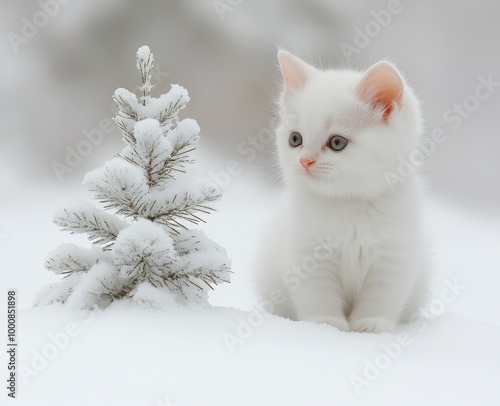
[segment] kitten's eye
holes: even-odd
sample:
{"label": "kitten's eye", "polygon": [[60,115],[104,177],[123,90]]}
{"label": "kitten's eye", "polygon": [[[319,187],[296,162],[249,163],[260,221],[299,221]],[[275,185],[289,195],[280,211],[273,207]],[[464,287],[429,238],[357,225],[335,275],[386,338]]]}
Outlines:
{"label": "kitten's eye", "polygon": [[344,149],[348,143],[347,139],[339,135],[334,135],[332,136],[331,136],[328,142],[328,146],[333,150],[336,151],[340,151]]}
{"label": "kitten's eye", "polygon": [[297,132],[292,132],[289,137],[289,145],[293,148],[295,148],[301,145],[302,145],[303,141],[301,134]]}

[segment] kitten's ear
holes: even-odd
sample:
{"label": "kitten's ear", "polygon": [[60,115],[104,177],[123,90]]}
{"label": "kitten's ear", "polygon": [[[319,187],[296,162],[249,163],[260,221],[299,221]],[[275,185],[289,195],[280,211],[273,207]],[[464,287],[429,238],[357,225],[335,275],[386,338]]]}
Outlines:
{"label": "kitten's ear", "polygon": [[404,86],[402,78],[394,66],[385,61],[381,61],[369,68],[358,87],[358,94],[361,99],[369,103],[375,108],[381,108],[383,112],[383,121],[386,123],[394,108],[399,107],[403,101]]}
{"label": "kitten's ear", "polygon": [[314,68],[286,51],[280,50],[278,53],[278,58],[284,80],[285,93],[289,95],[303,88],[307,83],[314,70]]}

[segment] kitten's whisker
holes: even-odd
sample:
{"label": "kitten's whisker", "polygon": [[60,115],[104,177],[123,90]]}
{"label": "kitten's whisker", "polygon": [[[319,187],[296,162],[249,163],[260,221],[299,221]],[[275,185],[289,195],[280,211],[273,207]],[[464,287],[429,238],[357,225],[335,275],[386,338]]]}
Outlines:
{"label": "kitten's whisker", "polygon": [[262,186],[267,186],[271,185],[272,187],[271,191],[274,193],[275,192],[283,187],[285,183],[283,177],[281,173],[275,173],[268,177],[264,179],[263,178]]}
{"label": "kitten's whisker", "polygon": [[261,68],[273,81],[276,80],[276,77],[274,76],[268,71],[267,70],[263,65],[259,64],[258,63],[259,68]]}
{"label": "kitten's whisker", "polygon": [[266,105],[271,106],[273,109],[275,106],[267,100],[263,99],[262,98],[258,96],[248,92],[241,89],[239,91],[258,100],[262,102]]}
{"label": "kitten's whisker", "polygon": [[[266,87],[271,93],[272,94],[279,94],[280,90],[280,87],[278,86],[275,88],[270,85],[265,81],[258,81],[254,79],[251,75],[247,73],[247,75],[257,82],[257,83],[261,89],[263,89],[262,85]],[[276,77],[271,74],[260,64],[256,65],[270,78],[272,82],[276,82]],[[268,98],[273,99],[273,96]]]}
{"label": "kitten's whisker", "polygon": [[270,110],[265,108],[261,106],[249,104],[248,106],[251,107],[253,107],[267,112],[273,115],[274,117],[275,115],[275,111]]}
{"label": "kitten's whisker", "polygon": [[[247,75],[252,81],[256,83],[259,87],[265,94],[268,98],[270,100],[274,99],[273,98],[273,97],[270,93],[269,94],[267,89],[269,89],[274,93],[275,93],[275,89],[273,89],[264,82],[258,81],[251,75],[248,72]],[[270,105],[269,101],[268,102]]]}
{"label": "kitten's whisker", "polygon": [[279,163],[269,163],[265,165],[259,165],[259,168],[280,168],[282,165]]}

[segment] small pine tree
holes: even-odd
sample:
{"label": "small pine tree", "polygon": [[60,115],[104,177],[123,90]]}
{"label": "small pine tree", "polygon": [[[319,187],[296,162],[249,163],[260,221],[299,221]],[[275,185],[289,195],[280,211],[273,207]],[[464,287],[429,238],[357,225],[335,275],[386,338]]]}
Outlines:
{"label": "small pine tree", "polygon": [[73,234],[85,233],[94,245],[88,250],[72,244],[63,244],[47,256],[45,268],[64,277],[61,282],[47,286],[39,292],[36,304],[66,303],[79,307],[104,307],[119,299],[133,297],[143,284],[149,285],[144,291],[151,291],[151,286],[159,288],[165,287],[185,298],[206,298],[206,289],[229,280],[230,263],[225,250],[206,236],[201,230],[191,230],[186,226],[202,222],[200,214],[207,214],[214,209],[210,205],[221,197],[218,190],[185,175],[182,183],[176,180],[175,175],[185,171],[185,165],[192,162],[189,155],[199,138],[199,127],[193,119],[178,120],[178,114],[189,102],[188,92],[180,85],[172,85],[171,90],[157,98],[152,97],[151,71],[154,63],[153,55],[146,45],[137,51],[137,66],[141,78],[140,97],[123,88],[117,89],[113,97],[119,108],[115,121],[123,136],[126,146],[115,158],[85,176],[84,183],[102,205],[104,210],[84,201],[56,212],[53,221],[63,229]]}

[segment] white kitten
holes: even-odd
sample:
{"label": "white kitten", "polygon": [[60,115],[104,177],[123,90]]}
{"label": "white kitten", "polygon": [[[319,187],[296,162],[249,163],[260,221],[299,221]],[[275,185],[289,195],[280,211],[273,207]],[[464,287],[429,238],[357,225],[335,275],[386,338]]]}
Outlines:
{"label": "white kitten", "polygon": [[407,157],[418,147],[421,125],[418,101],[395,68],[387,62],[379,62],[363,73],[345,70],[319,70],[281,50],[278,55],[284,79],[284,87],[280,102],[281,123],[276,132],[277,152],[286,184],[286,190],[280,210],[270,227],[257,270],[257,282],[260,299],[273,302],[271,312],[293,319],[327,323],[345,331],[374,332],[391,331],[397,322],[408,322],[411,315],[422,305],[426,295],[428,268],[424,237],[421,228],[421,190],[418,175],[410,176],[394,188],[386,179],[387,172],[396,173],[400,157]]}

